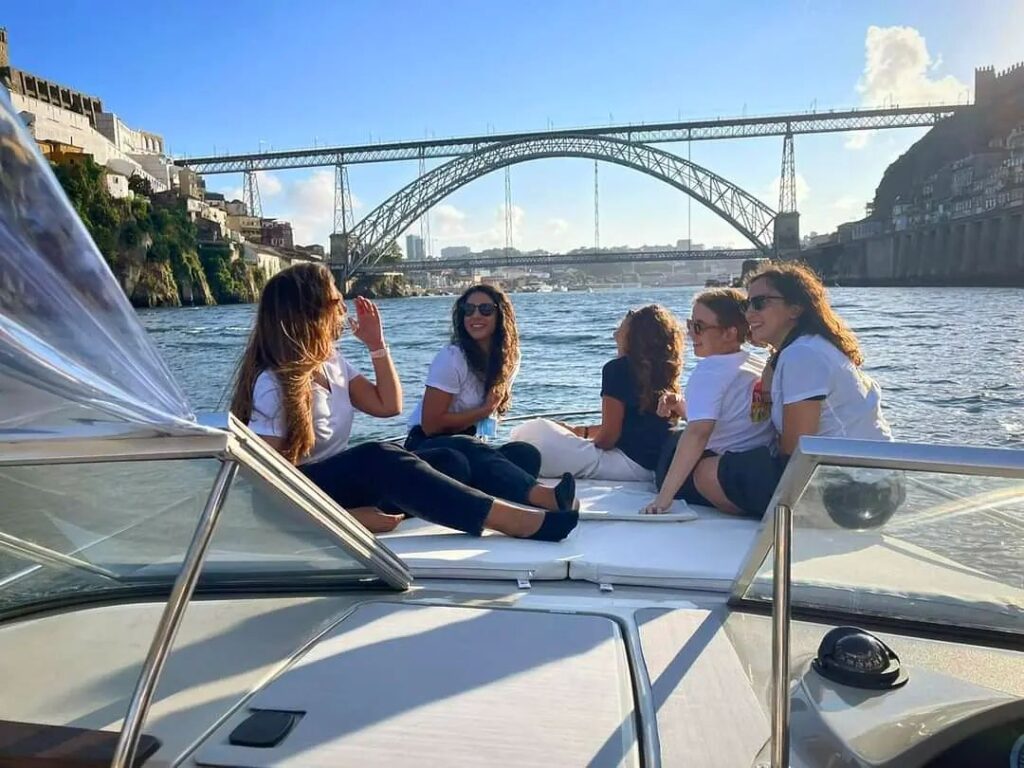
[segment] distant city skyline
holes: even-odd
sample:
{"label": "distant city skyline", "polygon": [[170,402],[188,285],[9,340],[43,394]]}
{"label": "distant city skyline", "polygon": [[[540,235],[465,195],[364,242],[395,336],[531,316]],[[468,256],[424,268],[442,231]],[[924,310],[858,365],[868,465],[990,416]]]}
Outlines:
{"label": "distant city skyline", "polygon": [[[780,112],[845,106],[962,101],[970,98],[974,66],[1004,67],[1024,57],[1018,31],[1024,27],[1024,4],[903,3],[871,2],[855,5],[832,2],[736,7],[651,2],[628,7],[601,1],[495,7],[459,1],[439,6],[390,3],[344,4],[312,3],[296,8],[269,2],[253,15],[215,6],[154,8],[121,2],[65,5],[56,23],[50,6],[19,5],[0,12],[0,24],[10,31],[13,63],[93,95],[129,125],[162,135],[172,154],[206,154],[511,130]],[[802,233],[824,232],[862,215],[886,166],[924,133],[920,128],[886,132],[797,137],[796,162]],[[713,245],[743,247],[744,239],[724,222],[679,192],[635,172],[601,164],[601,244],[634,247],[691,239]],[[520,250],[564,251],[593,245],[593,164],[584,160],[557,159],[512,167],[513,241]],[[460,245],[478,250],[504,246],[506,218],[502,174],[491,174],[450,195],[431,211],[431,253]],[[291,221],[296,243],[326,243],[333,221],[333,173],[318,169],[260,175],[264,215]],[[740,185],[774,208],[778,203],[780,139],[694,143],[692,159]],[[356,220],[414,177],[419,169],[411,162],[350,169]],[[210,176],[207,188],[241,198],[241,178]],[[410,57],[412,40],[430,40],[430,56]],[[178,41],[172,46],[152,45],[153,29]],[[97,47],[94,40],[117,29],[116,44]],[[338,30],[346,30],[346,56],[337,57]],[[686,144],[665,147],[687,157]],[[377,45],[386,30],[389,46]]]}

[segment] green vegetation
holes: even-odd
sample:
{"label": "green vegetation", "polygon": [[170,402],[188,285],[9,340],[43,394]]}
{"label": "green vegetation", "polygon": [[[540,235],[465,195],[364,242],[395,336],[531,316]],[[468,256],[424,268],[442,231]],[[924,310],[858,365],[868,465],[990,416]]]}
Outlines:
{"label": "green vegetation", "polygon": [[265,272],[259,267],[248,268],[246,264],[240,260],[231,260],[231,246],[225,243],[200,243],[199,248],[199,258],[209,282],[210,288],[217,303],[246,303],[256,301],[266,281]]}
{"label": "green vegetation", "polygon": [[104,178],[105,169],[88,157],[83,160],[54,165],[54,172],[76,211],[131,301],[136,306],[176,306],[183,303],[202,304],[251,302],[256,300],[266,278],[261,268],[249,266],[235,257],[232,247],[225,243],[199,244],[195,224],[190,220],[184,201],[175,201],[167,204],[155,203],[149,181],[141,177],[129,178],[129,187],[136,196],[131,199],[115,199],[109,193]]}

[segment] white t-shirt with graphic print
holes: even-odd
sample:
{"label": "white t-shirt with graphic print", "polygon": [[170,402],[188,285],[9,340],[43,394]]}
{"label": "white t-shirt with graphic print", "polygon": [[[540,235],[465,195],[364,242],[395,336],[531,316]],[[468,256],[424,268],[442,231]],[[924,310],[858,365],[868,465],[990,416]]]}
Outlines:
{"label": "white t-shirt with graphic print", "polygon": [[712,420],[716,422],[706,448],[720,454],[728,451],[739,452],[771,444],[776,431],[768,418],[755,419],[757,414],[752,414],[752,395],[755,384],[759,382],[766,361],[745,349],[732,354],[714,355],[701,358],[688,379],[685,392],[687,421]]}
{"label": "white t-shirt with graphic print", "polygon": [[[424,386],[436,388],[453,396],[448,409],[448,413],[460,413],[483,406],[486,395],[482,381],[470,368],[464,353],[458,344],[450,344],[441,349],[432,362]],[[410,428],[422,424],[422,397],[408,421]],[[509,384],[510,388],[518,371],[518,365]]]}
{"label": "white t-shirt with graphic print", "polygon": [[880,410],[881,394],[879,385],[846,357],[840,350],[822,336],[806,335],[796,339],[780,353],[772,379],[772,420],[780,434],[783,427],[783,409],[785,405],[823,396],[820,424],[817,435],[825,436],[892,441],[891,429]]}
{"label": "white t-shirt with graphic print", "polygon": [[[315,440],[314,446],[310,454],[299,461],[300,464],[316,463],[347,449],[354,415],[349,386],[351,381],[362,374],[352,366],[337,351],[323,366],[329,389],[314,381],[311,407]],[[282,393],[276,374],[270,371],[263,371],[256,379],[253,396],[253,411],[248,425],[256,434],[283,438],[286,434],[286,424],[282,404]]]}

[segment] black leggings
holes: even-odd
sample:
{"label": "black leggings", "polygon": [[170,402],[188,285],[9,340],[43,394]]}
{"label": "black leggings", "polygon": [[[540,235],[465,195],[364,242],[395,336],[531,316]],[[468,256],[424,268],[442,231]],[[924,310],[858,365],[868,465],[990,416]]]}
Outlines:
{"label": "black leggings", "polygon": [[465,458],[456,452],[439,449],[424,450],[422,459],[394,444],[367,442],[343,451],[319,462],[299,466],[300,470],[341,506],[350,508],[368,506],[387,507],[441,525],[475,535],[480,535],[493,502],[493,498],[450,477],[445,473],[450,472],[468,479],[468,468]]}
{"label": "black leggings", "polygon": [[493,447],[474,437],[465,434],[426,436],[421,427],[417,426],[410,431],[405,444],[406,449],[419,453],[427,451],[446,450],[456,452],[467,460],[471,476],[467,484],[490,495],[521,503],[529,503],[529,492],[536,485],[541,463],[541,455],[536,447],[524,442],[510,442],[497,447]]}

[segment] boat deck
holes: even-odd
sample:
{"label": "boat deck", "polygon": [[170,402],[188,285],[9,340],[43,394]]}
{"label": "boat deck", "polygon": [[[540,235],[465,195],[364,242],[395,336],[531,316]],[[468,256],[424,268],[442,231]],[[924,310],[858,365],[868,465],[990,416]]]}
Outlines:
{"label": "boat deck", "polygon": [[578,480],[578,497],[581,503],[581,523],[564,542],[552,543],[515,539],[490,532],[475,538],[420,520],[406,520],[397,531],[380,537],[387,547],[401,557],[416,578],[510,579],[536,581],[571,579],[609,585],[622,584],[727,591],[761,528],[761,521],[726,515],[711,508],[678,504],[671,513],[663,516],[639,515],[639,509],[654,497],[654,484]]}

